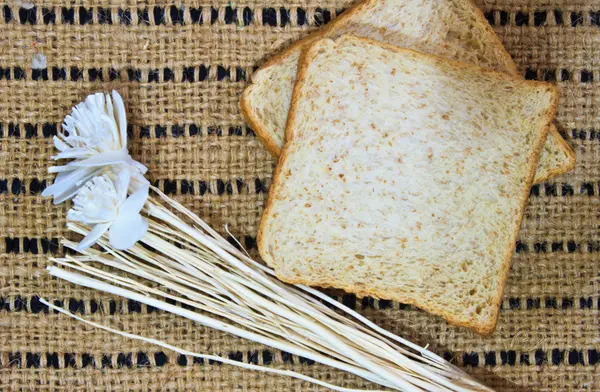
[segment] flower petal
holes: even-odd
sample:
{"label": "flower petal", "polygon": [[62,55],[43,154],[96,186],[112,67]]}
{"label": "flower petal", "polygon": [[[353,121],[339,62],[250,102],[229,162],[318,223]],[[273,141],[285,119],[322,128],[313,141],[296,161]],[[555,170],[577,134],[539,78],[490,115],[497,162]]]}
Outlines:
{"label": "flower petal", "polygon": [[143,174],[142,174],[133,167],[132,167],[132,178],[129,187],[129,192],[132,193],[139,191],[137,190],[145,189],[146,194],[150,187],[149,181],[145,178]]}
{"label": "flower petal", "polygon": [[112,100],[109,94],[105,94],[105,111],[108,116],[112,118],[115,118]]}
{"label": "flower petal", "polygon": [[76,250],[79,251],[85,250],[97,242],[97,241],[107,230],[110,226],[109,222],[95,225],[79,244],[77,245]]}
{"label": "flower petal", "polygon": [[69,149],[52,156],[53,161],[54,160],[63,159],[79,159],[86,158],[90,155],[90,151],[86,149],[80,148],[69,148]]}
{"label": "flower petal", "polygon": [[53,139],[54,144],[56,149],[60,151],[71,149],[71,146],[56,136],[54,136]]}
{"label": "flower petal", "polygon": [[71,164],[84,167],[87,166],[103,166],[122,163],[129,164],[132,159],[129,155],[126,149],[124,149],[117,151],[107,151],[93,156],[87,159],[80,161],[75,161],[71,162]]}
{"label": "flower petal", "polygon": [[113,181],[117,195],[118,205],[120,205],[126,200],[129,187],[131,180],[131,168],[127,165],[112,165],[113,170],[116,175],[116,178],[113,177]]}
{"label": "flower petal", "polygon": [[[52,166],[48,168],[48,173],[59,173],[67,174],[72,172],[78,169],[76,166],[72,166],[65,165],[61,166]],[[56,177],[54,182],[56,183],[59,182],[58,177]]]}
{"label": "flower petal", "polygon": [[115,89],[112,92],[113,105],[114,111],[114,116],[117,122],[121,136],[121,148],[127,148],[127,122],[125,108],[123,100],[119,93]]}
{"label": "flower petal", "polygon": [[48,187],[42,192],[42,196],[45,197],[54,196],[54,204],[59,204],[75,195],[82,184],[84,182],[95,175],[100,169],[94,168],[82,168],[72,172],[68,175],[57,177],[59,181],[55,181],[52,185]]}
{"label": "flower petal", "polygon": [[146,169],[148,168],[136,160],[132,160],[133,162],[131,163],[142,175],[146,173],[148,169]]}
{"label": "flower petal", "polygon": [[132,219],[135,215],[139,213],[148,198],[149,190],[149,183],[146,187],[141,187],[130,195],[119,207],[119,216],[125,219]]}
{"label": "flower petal", "polygon": [[132,246],[145,235],[148,229],[148,221],[140,215],[138,214],[131,219],[124,219],[120,216],[114,221],[109,230],[109,235],[108,235],[110,243],[115,249],[122,250],[130,248]]}

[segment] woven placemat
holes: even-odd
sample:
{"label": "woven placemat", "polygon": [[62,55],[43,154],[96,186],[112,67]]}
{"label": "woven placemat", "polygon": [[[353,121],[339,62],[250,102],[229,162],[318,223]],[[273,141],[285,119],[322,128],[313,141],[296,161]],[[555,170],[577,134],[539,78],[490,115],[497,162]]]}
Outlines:
{"label": "woven placemat", "polygon": [[[5,2],[0,8],[0,391],[127,391],[176,390],[236,391],[310,391],[323,390],[307,383],[211,363],[204,363],[95,329],[52,312],[40,304],[39,297],[48,298],[89,319],[149,337],[159,337],[190,350],[225,355],[238,360],[298,370],[343,386],[368,387],[363,381],[285,353],[219,333],[141,305],[50,279],[44,271],[49,256],[63,253],[58,241],[64,232],[66,206],[55,207],[39,193],[53,178],[46,173],[54,134],[69,108],[96,90],[118,89],[127,103],[133,156],[149,167],[151,179],[165,191],[222,230],[226,223],[254,254],[257,226],[275,163],[244,122],[238,107],[238,98],[255,67],[278,50],[325,23],[352,3],[348,0],[265,0],[184,2],[173,5],[147,0],[117,1],[81,0],[65,9],[59,0]],[[577,154],[577,168],[570,174],[533,187],[502,306],[497,332],[484,339],[411,307],[390,302],[344,296],[339,299],[386,328],[443,354],[498,391],[600,391],[600,50],[600,2],[583,0],[480,0],[479,4],[527,78],[556,81],[562,95],[557,117],[558,127]]]}

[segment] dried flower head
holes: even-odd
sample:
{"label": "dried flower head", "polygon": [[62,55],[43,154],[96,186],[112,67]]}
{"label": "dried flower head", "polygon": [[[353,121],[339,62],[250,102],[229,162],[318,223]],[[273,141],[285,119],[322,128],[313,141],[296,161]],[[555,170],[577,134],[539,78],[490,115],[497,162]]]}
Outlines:
{"label": "dried flower head", "polygon": [[90,231],[78,245],[76,250],[84,250],[91,246],[107,231],[111,246],[120,250],[127,249],[144,236],[148,228],[147,220],[141,216],[140,212],[148,198],[149,184],[145,182],[138,182],[134,187],[130,196],[127,196],[131,181],[131,171],[127,166],[115,172],[99,175],[86,182],[84,186],[80,188],[74,200],[74,204],[67,214],[68,220],[80,222],[92,227]]}
{"label": "dried flower head", "polygon": [[75,106],[71,114],[65,117],[63,125],[64,132],[60,132],[54,138],[54,144],[59,153],[53,157],[54,160],[65,159],[74,159],[65,165],[50,167],[49,172],[58,174],[53,184],[44,190],[42,196],[53,196],[56,205],[73,197],[86,181],[100,174],[106,169],[116,165],[120,168],[124,165],[133,167],[141,175],[146,172],[147,168],[131,158],[127,149],[127,123],[124,104],[119,92],[113,91],[111,96],[107,94],[97,93],[88,96],[85,101]]}

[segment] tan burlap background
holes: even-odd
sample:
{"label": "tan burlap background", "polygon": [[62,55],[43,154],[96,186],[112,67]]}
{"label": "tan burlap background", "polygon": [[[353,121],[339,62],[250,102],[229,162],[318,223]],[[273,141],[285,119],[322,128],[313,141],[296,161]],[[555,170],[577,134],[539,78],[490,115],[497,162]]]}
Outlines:
{"label": "tan burlap background", "polygon": [[[365,387],[360,380],[281,352],[197,326],[192,323],[136,304],[50,279],[44,272],[48,256],[62,253],[57,240],[64,235],[65,206],[55,207],[39,193],[53,178],[46,173],[54,133],[70,107],[95,90],[119,89],[126,100],[131,128],[131,150],[150,170],[150,176],[160,187],[219,228],[226,222],[252,249],[274,163],[239,115],[238,97],[255,67],[276,51],[322,24],[350,5],[352,0],[275,0],[213,1],[161,4],[152,0],[81,0],[63,9],[63,2],[52,0],[13,1],[0,7],[0,391],[38,390],[89,391],[205,390],[210,391],[306,391],[322,390],[306,383],[215,364],[203,363],[94,329],[41,307],[39,297],[49,298],[90,319],[142,335],[161,338],[191,350],[220,354],[244,361],[293,368],[346,386]],[[556,81],[562,96],[557,118],[559,128],[576,151],[577,165],[574,172],[533,188],[496,332],[485,339],[416,310],[385,301],[342,299],[382,326],[444,354],[499,391],[600,391],[600,89],[600,0],[484,0],[479,3],[526,77]]]}

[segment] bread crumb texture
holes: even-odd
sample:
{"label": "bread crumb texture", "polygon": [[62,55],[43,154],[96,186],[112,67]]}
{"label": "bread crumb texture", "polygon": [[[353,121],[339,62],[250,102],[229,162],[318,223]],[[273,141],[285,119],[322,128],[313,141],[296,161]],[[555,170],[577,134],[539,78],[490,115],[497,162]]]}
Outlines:
{"label": "bread crumb texture", "polygon": [[285,282],[337,287],[354,293],[409,303],[444,317],[454,324],[468,326],[483,334],[493,331],[504,283],[535,166],[556,102],[555,90],[547,84],[515,80],[503,75],[405,50],[397,51],[352,37],[343,37],[336,42],[323,39],[304,56],[304,75],[296,90],[288,132],[294,135],[284,148],[259,233],[260,254]]}
{"label": "bread crumb texture", "polygon": [[[348,34],[380,41],[430,54],[476,65],[520,77],[514,62],[476,5],[471,0],[421,0],[417,1],[395,0],[369,0],[356,6],[324,28],[322,32],[302,40],[258,70],[253,76],[253,83],[242,101],[242,106],[253,116],[252,123],[258,135],[275,155],[279,154],[285,140],[284,131],[297,71],[297,64],[301,51],[312,42],[320,38],[335,38]],[[542,152],[535,182],[541,182],[555,175],[567,172],[574,167],[574,153],[554,128],[548,137],[546,149]]]}

